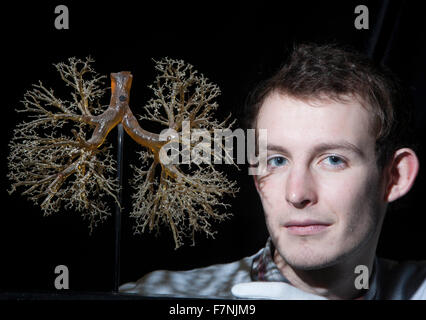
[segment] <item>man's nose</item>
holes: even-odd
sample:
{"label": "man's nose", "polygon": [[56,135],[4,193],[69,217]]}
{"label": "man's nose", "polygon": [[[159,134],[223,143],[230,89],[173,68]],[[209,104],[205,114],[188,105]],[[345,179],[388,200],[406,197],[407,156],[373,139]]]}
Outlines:
{"label": "man's nose", "polygon": [[317,202],[317,196],[315,188],[315,182],[311,173],[308,168],[300,167],[296,167],[291,169],[286,184],[286,200],[288,203],[296,208],[301,209],[312,205]]}

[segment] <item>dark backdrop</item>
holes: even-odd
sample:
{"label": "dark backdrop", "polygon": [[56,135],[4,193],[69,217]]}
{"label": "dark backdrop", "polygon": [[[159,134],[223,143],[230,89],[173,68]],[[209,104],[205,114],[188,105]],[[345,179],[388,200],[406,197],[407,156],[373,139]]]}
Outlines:
{"label": "dark backdrop", "polygon": [[[87,226],[78,213],[67,211],[44,218],[41,211],[16,193],[9,197],[6,160],[12,130],[19,120],[14,110],[31,84],[41,80],[54,87],[62,86],[52,65],[73,56],[82,57],[90,55],[96,60],[95,68],[101,75],[128,69],[134,76],[131,94],[131,108],[136,114],[151,96],[147,86],[154,78],[152,58],[169,57],[183,59],[220,86],[222,93],[219,99],[221,116],[231,112],[238,114],[246,96],[255,83],[278,67],[293,41],[339,42],[367,52],[375,59],[389,65],[405,83],[415,104],[416,112],[414,127],[420,146],[418,151],[421,163],[420,174],[413,189],[387,216],[378,250],[379,256],[395,259],[426,259],[424,232],[426,217],[423,207],[425,176],[423,168],[426,164],[424,148],[426,73],[422,9],[418,3],[397,1],[279,1],[279,5],[270,1],[222,3],[217,1],[158,1],[148,4],[122,0],[116,3],[63,1],[26,4],[15,2],[1,11],[2,19],[2,100],[1,152],[2,202],[0,226],[1,269],[0,289],[7,291],[27,291],[54,290],[54,267],[64,263],[70,270],[70,289],[86,291],[112,291],[114,258],[113,219],[109,219],[90,236]],[[233,218],[214,227],[218,232],[215,239],[207,239],[201,234],[197,236],[195,248],[187,245],[175,251],[170,231],[163,229],[160,238],[150,234],[133,236],[131,221],[125,208],[122,218],[121,267],[121,283],[136,280],[146,273],[156,269],[186,269],[231,261],[254,253],[264,245],[267,235],[260,203],[244,166],[241,171],[229,171],[229,175],[239,180],[241,192],[232,202]],[[54,7],[60,4],[67,4],[70,15],[70,30],[54,29]],[[354,28],[355,8],[359,4],[368,5],[370,15],[370,30],[358,30]],[[137,164],[134,151],[141,149],[127,136],[124,142],[124,165]],[[124,207],[130,208],[129,169],[124,169]],[[116,142],[116,129],[109,134],[109,141]]]}

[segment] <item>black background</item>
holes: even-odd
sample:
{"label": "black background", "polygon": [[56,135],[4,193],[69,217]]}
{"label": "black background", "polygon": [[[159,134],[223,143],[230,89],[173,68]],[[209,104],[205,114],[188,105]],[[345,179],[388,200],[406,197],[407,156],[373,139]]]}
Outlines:
{"label": "black background", "polygon": [[[134,75],[130,104],[134,113],[140,114],[151,93],[146,87],[154,78],[153,58],[169,57],[186,60],[221,88],[222,94],[218,100],[222,116],[231,112],[238,114],[246,96],[252,86],[279,66],[293,41],[339,42],[372,53],[374,58],[387,64],[406,84],[416,106],[415,132],[420,144],[418,152],[421,164],[420,174],[411,192],[400,201],[386,217],[377,255],[398,260],[415,260],[426,259],[424,232],[426,217],[423,207],[425,184],[425,156],[424,152],[425,124],[424,103],[426,96],[424,22],[420,5],[411,1],[332,1],[228,2],[208,1],[143,2],[119,1],[110,3],[97,1],[57,1],[53,2],[12,3],[1,11],[2,35],[1,155],[2,205],[0,220],[1,277],[0,291],[27,291],[54,290],[54,267],[64,263],[70,270],[70,289],[78,291],[111,291],[113,286],[114,246],[112,217],[90,236],[87,225],[78,213],[67,211],[48,217],[17,193],[8,195],[7,167],[8,143],[15,125],[21,120],[14,111],[26,90],[39,80],[55,88],[63,86],[52,65],[74,55],[81,58],[91,55],[96,61],[94,67],[101,75],[128,69]],[[207,239],[201,234],[197,236],[195,248],[187,245],[175,251],[171,233],[163,228],[160,237],[148,234],[134,236],[129,211],[124,209],[122,219],[121,266],[121,283],[137,280],[147,272],[158,269],[180,270],[232,261],[254,253],[263,246],[267,237],[261,206],[245,166],[239,171],[228,171],[232,177],[239,180],[240,194],[231,201],[233,218],[214,227],[218,232],[215,239]],[[354,27],[355,7],[360,4],[368,5],[370,15],[370,30],[358,30]],[[61,4],[68,5],[70,30],[56,30],[54,8]],[[124,165],[137,164],[135,153],[141,148],[126,136],[124,144]],[[130,209],[130,189],[127,183],[132,171],[124,169],[124,207]],[[383,19],[379,18],[384,4],[389,4]],[[116,143],[115,129],[109,136],[109,141]]]}

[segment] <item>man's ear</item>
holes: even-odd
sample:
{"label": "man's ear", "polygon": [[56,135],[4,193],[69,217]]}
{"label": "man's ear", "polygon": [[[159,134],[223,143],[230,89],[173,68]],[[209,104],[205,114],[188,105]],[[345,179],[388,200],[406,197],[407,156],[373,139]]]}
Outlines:
{"label": "man's ear", "polygon": [[387,182],[386,195],[386,201],[390,202],[394,201],[403,196],[409,191],[414,183],[416,177],[418,173],[419,167],[419,161],[415,153],[412,149],[406,148],[402,148],[395,152],[389,168],[388,175],[389,178]]}

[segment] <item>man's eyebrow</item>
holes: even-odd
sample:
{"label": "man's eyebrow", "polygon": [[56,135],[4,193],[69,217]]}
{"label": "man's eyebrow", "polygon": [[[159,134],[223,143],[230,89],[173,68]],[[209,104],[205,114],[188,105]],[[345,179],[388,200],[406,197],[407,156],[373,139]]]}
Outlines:
{"label": "man's eyebrow", "polygon": [[344,150],[352,152],[360,156],[364,156],[364,153],[355,145],[351,143],[346,141],[341,141],[343,142],[331,143],[322,143],[314,147],[314,151],[318,153],[323,152],[329,150]]}
{"label": "man's eyebrow", "polygon": [[[310,152],[315,153],[319,153],[330,150],[345,150],[356,154],[362,157],[364,156],[364,153],[355,145],[349,142],[345,141],[340,141],[342,142],[321,143],[313,147],[312,151]],[[281,152],[279,153],[289,154],[288,150],[284,147],[280,145],[268,144],[267,146],[267,150],[270,151]]]}

